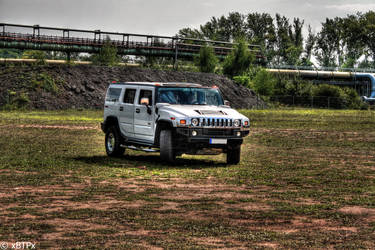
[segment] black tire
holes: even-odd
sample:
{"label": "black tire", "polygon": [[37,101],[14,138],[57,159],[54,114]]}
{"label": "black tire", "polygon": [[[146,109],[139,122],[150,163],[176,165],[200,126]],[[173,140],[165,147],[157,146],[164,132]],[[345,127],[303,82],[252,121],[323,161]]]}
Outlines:
{"label": "black tire", "polygon": [[227,164],[238,164],[240,162],[241,150],[241,145],[232,145],[234,146],[228,147],[227,152]]}
{"label": "black tire", "polygon": [[126,149],[120,146],[123,140],[122,139],[119,129],[115,126],[111,126],[106,132],[105,137],[105,146],[107,155],[113,157],[117,157],[123,155]]}
{"label": "black tire", "polygon": [[173,146],[172,131],[170,130],[162,130],[160,133],[160,141],[159,139],[160,145],[160,155],[162,160],[168,162],[168,163],[172,163],[175,161],[176,155]]}

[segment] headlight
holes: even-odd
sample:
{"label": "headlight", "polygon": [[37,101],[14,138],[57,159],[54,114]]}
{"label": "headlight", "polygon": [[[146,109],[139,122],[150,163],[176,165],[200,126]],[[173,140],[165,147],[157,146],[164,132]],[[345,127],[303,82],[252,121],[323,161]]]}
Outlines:
{"label": "headlight", "polygon": [[235,127],[239,127],[241,123],[240,120],[236,119],[237,120],[234,120],[233,124]]}
{"label": "headlight", "polygon": [[198,126],[199,124],[199,120],[197,118],[193,118],[191,121],[191,124],[194,126]]}

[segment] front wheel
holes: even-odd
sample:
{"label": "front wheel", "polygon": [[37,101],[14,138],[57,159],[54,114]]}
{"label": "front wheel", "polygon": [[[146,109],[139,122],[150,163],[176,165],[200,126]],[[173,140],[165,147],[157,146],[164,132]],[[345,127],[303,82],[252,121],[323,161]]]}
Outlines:
{"label": "front wheel", "polygon": [[121,145],[122,139],[119,131],[117,127],[113,126],[106,131],[105,140],[105,146],[107,155],[113,157],[123,155],[125,151],[125,148],[121,147]]}
{"label": "front wheel", "polygon": [[241,149],[241,145],[233,145],[235,146],[228,147],[227,152],[227,164],[238,164],[240,161]]}
{"label": "front wheel", "polygon": [[175,151],[173,147],[172,131],[170,130],[162,130],[160,133],[160,155],[162,160],[170,163],[174,162],[176,157]]}

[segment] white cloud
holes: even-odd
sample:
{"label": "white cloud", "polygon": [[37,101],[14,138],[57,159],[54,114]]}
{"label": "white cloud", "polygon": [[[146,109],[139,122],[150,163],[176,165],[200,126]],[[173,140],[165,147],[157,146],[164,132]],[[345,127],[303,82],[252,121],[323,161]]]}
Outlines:
{"label": "white cloud", "polygon": [[363,12],[367,12],[367,11],[375,9],[375,4],[373,3],[363,4],[358,3],[354,4],[345,4],[337,5],[339,4],[333,5],[328,5],[324,7],[330,9],[335,9],[344,11],[353,12],[359,12],[357,11]]}

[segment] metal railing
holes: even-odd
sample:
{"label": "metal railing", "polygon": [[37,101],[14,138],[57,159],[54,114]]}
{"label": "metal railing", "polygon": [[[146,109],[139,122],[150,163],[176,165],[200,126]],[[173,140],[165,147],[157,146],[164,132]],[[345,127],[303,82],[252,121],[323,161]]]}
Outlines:
{"label": "metal railing", "polygon": [[281,69],[300,70],[318,71],[322,71],[341,72],[350,72],[357,73],[355,72],[362,73],[360,72],[371,73],[375,73],[375,68],[352,68],[332,67],[324,67],[310,66],[306,66],[286,65],[268,65],[267,68],[272,69]]}

